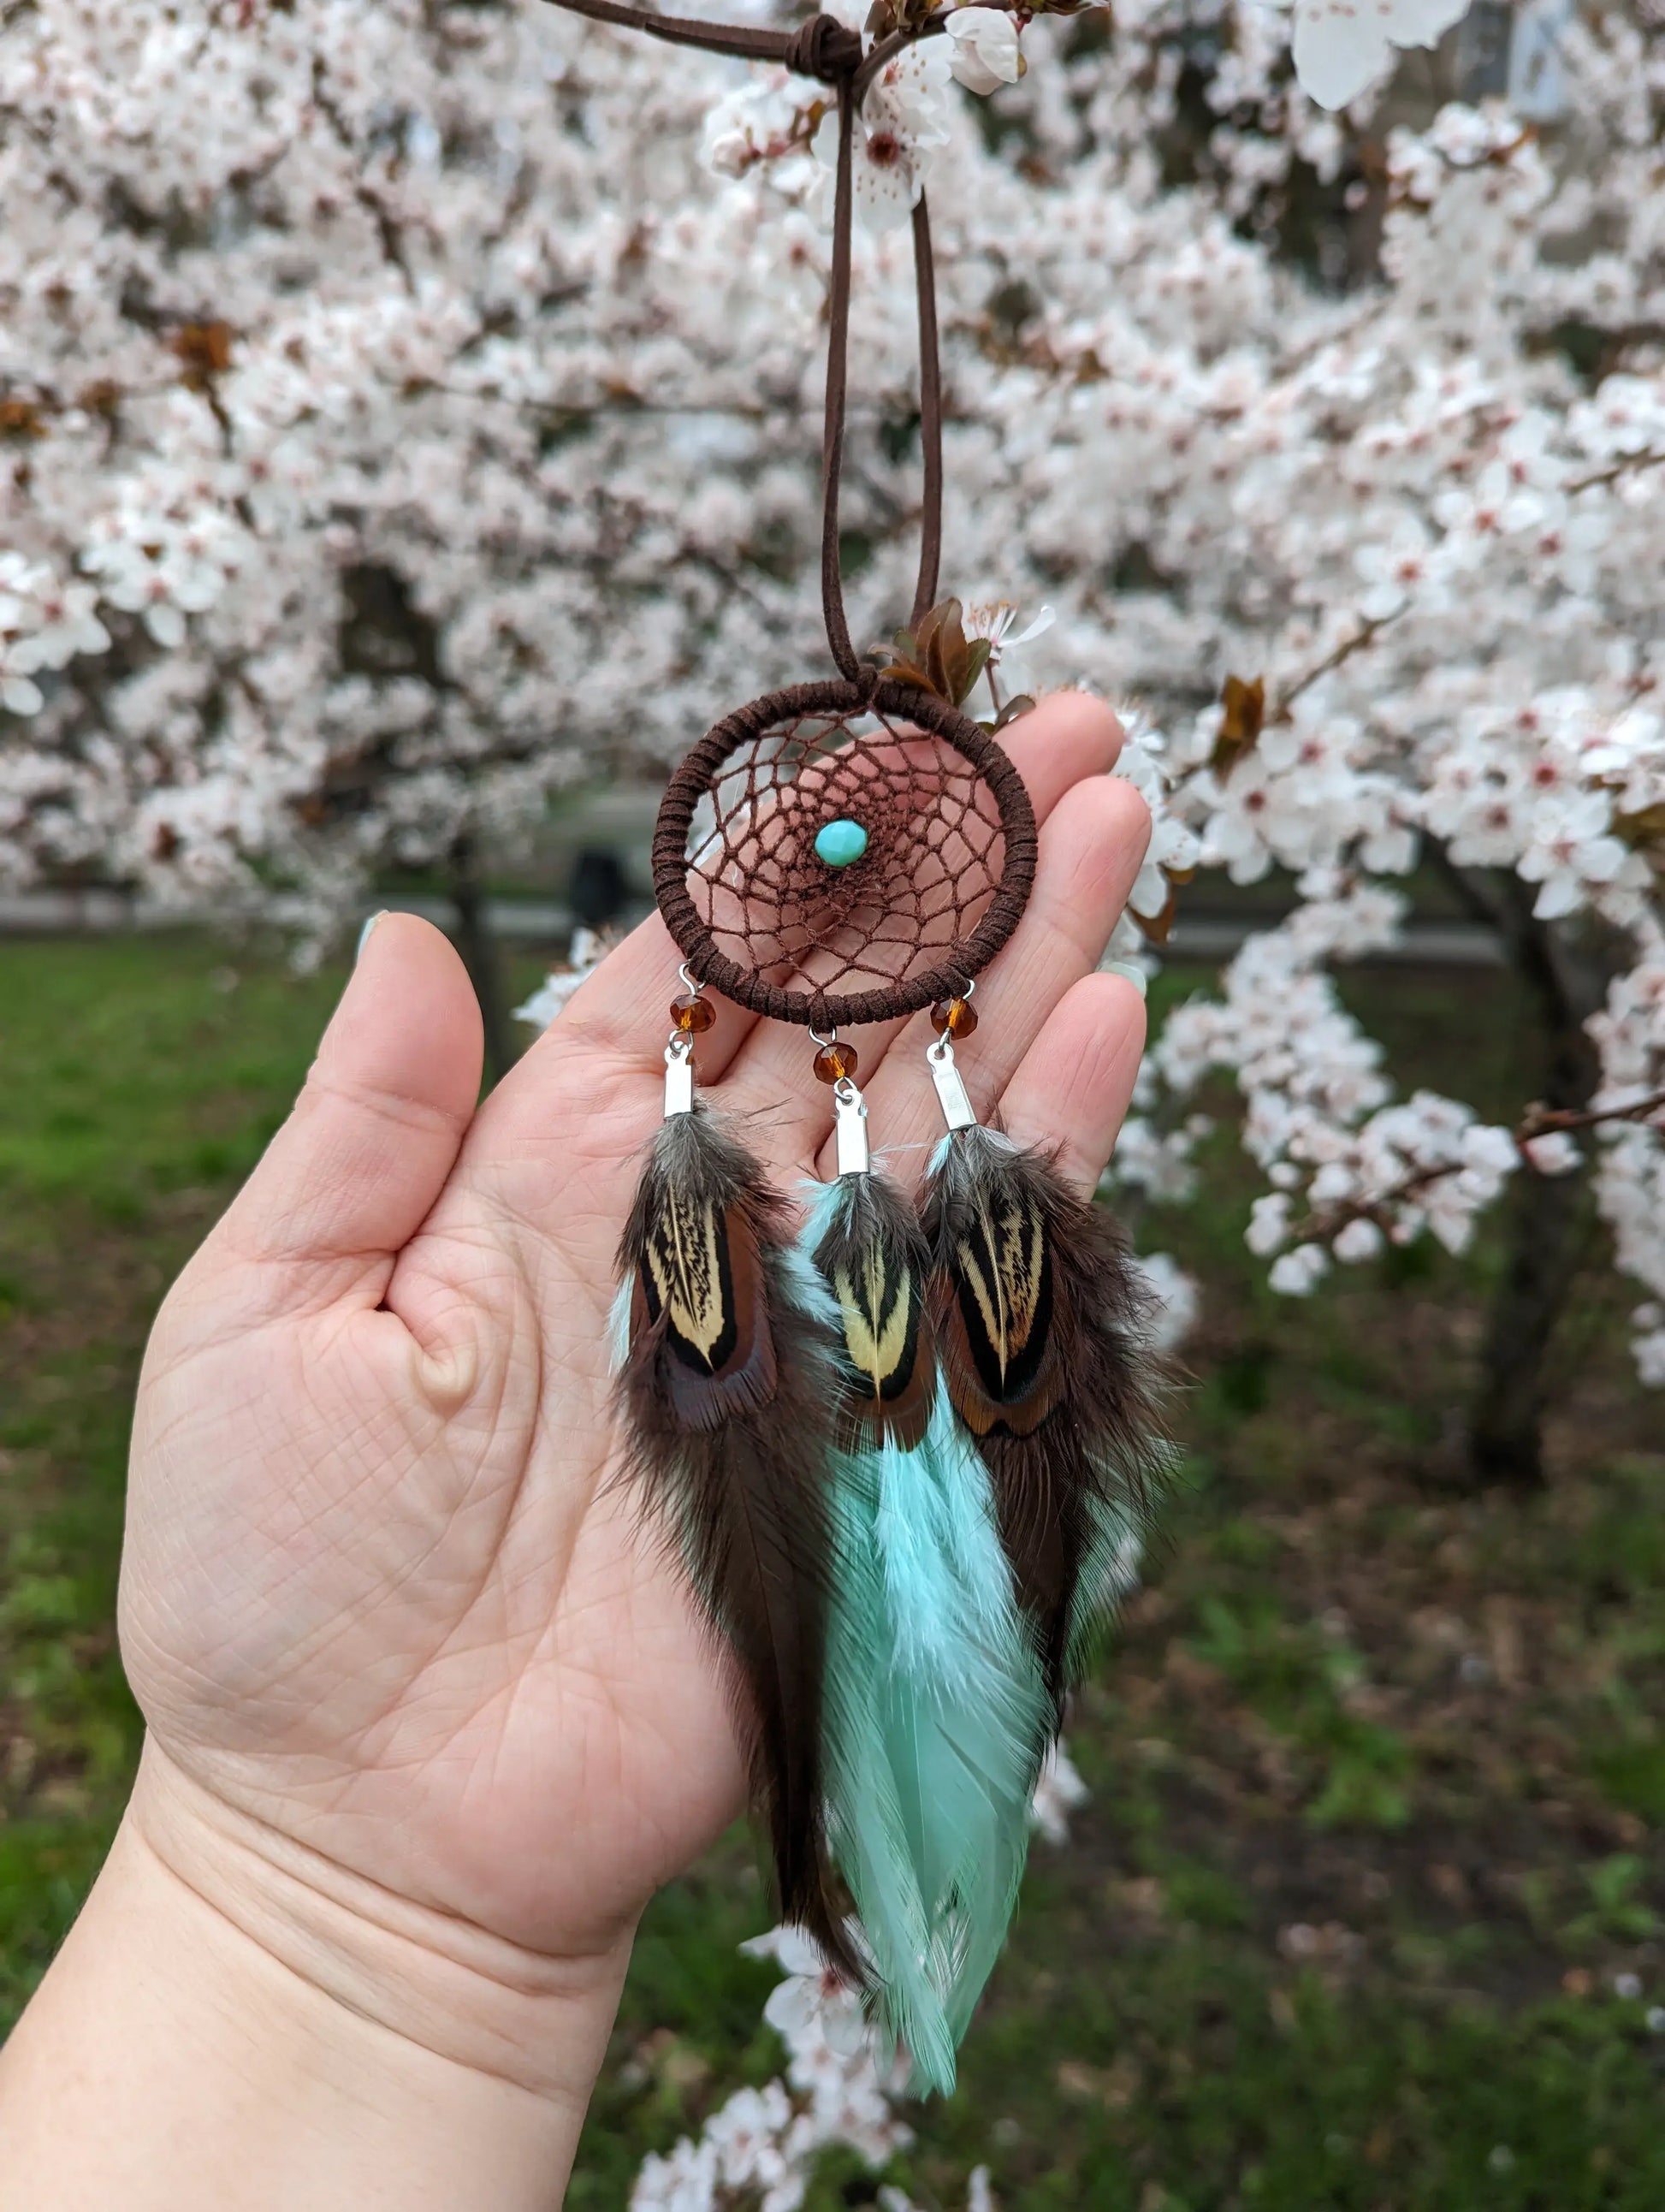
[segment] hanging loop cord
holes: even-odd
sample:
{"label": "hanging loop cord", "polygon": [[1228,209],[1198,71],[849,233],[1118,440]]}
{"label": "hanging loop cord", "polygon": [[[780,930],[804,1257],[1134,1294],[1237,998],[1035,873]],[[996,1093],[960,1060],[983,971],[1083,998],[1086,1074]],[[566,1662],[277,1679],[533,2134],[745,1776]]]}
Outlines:
{"label": "hanging loop cord", "polygon": [[830,652],[842,674],[852,681],[860,679],[861,665],[851,642],[843,599],[840,551],[839,497],[845,422],[852,233],[853,154],[855,104],[849,80],[838,87],[838,131],[829,307],[829,330],[823,426],[821,583],[823,623]]}
{"label": "hanging loop cord", "polygon": [[944,479],[941,380],[934,264],[927,198],[922,190],[911,216],[915,269],[920,362],[921,425],[923,475],[920,556],[912,618],[915,626],[937,602],[940,562]]}
{"label": "hanging loop cord", "polygon": [[[839,498],[846,412],[852,241],[854,134],[858,102],[855,79],[845,79],[838,86],[838,135],[829,306],[829,332],[823,436],[821,578],[823,622],[833,659],[846,678],[858,682],[873,665],[860,660],[851,642],[843,599],[840,552]],[[920,557],[911,620],[915,624],[935,603],[940,561],[943,479],[941,388],[933,258],[927,202],[922,192],[912,216],[921,369],[921,426],[923,476]]]}
{"label": "hanging loop cord", "polygon": [[[837,88],[838,135],[829,303],[829,338],[823,425],[821,581],[823,623],[832,658],[847,680],[877,681],[877,667],[859,659],[850,638],[843,598],[840,556],[839,501],[847,398],[855,121],[868,88],[893,58],[919,40],[941,34],[946,17],[938,15],[908,31],[892,33],[864,58],[861,36],[828,15],[817,15],[790,33],[660,15],[614,0],[554,0],[554,3],[588,19],[647,33],[663,40],[751,60],[771,62]],[[941,381],[933,258],[927,204],[922,193],[912,215],[921,373],[921,432],[923,466],[920,557],[911,620],[915,624],[936,602],[940,562],[943,482]]]}
{"label": "hanging loop cord", "polygon": [[[829,332],[823,426],[821,583],[823,623],[832,658],[848,680],[866,682],[877,678],[874,664],[859,659],[850,638],[842,592],[839,519],[840,489],[846,416],[853,222],[854,128],[862,95],[873,76],[883,47],[838,82],[838,131],[829,301]],[[940,562],[943,481],[941,382],[933,257],[927,202],[922,191],[912,214],[921,378],[921,428],[923,473],[920,555],[911,621],[915,625],[935,603]],[[805,27],[806,32],[834,19],[821,17]]]}

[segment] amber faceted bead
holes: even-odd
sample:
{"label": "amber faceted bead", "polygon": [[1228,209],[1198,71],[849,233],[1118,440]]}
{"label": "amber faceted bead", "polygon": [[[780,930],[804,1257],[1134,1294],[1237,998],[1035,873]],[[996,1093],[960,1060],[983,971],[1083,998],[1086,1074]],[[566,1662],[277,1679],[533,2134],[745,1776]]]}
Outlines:
{"label": "amber faceted bead", "polygon": [[817,1079],[827,1085],[834,1085],[843,1079],[854,1080],[858,1065],[858,1056],[854,1048],[848,1043],[835,1042],[817,1051],[813,1062],[813,1070]]}
{"label": "amber faceted bead", "polygon": [[957,1039],[969,1036],[978,1027],[978,1017],[968,999],[957,996],[945,1002],[939,1001],[930,1008],[930,1019],[938,1036]]}
{"label": "amber faceted bead", "polygon": [[674,999],[670,1008],[671,1018],[676,1030],[683,1034],[696,1035],[705,1033],[714,1025],[716,1017],[714,1007],[700,995],[691,994]]}

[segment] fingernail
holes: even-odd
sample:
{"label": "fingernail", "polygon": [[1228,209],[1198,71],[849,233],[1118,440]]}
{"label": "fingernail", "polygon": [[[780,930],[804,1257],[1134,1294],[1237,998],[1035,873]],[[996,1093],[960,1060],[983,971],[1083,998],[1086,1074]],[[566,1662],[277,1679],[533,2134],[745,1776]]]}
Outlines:
{"label": "fingernail", "polygon": [[1133,984],[1142,998],[1148,994],[1148,976],[1143,967],[1135,962],[1108,960],[1103,963],[1101,972],[1115,975]]}
{"label": "fingernail", "polygon": [[359,934],[354,957],[355,965],[362,957],[372,933],[380,921],[385,918],[386,909],[373,914],[365,921]]}

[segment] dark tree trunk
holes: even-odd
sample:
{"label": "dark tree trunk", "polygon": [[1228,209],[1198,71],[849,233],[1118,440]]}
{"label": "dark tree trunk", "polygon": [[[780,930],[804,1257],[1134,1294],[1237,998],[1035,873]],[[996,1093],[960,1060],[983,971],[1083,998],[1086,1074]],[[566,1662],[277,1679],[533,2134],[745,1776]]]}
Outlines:
{"label": "dark tree trunk", "polygon": [[1525,1173],[1518,1175],[1505,1208],[1505,1270],[1492,1304],[1481,1357],[1481,1379],[1470,1416],[1468,1460],[1477,1482],[1532,1489],[1543,1482],[1542,1427],[1550,1388],[1548,1361],[1553,1335],[1566,1304],[1583,1239],[1585,1190],[1582,1173],[1552,1178]]}
{"label": "dark tree trunk", "polygon": [[485,1068],[489,1086],[498,1082],[515,1060],[497,945],[488,924],[477,848],[471,836],[465,831],[454,842],[450,855],[450,887],[456,918],[456,941],[475,989],[483,1017]]}
{"label": "dark tree trunk", "polygon": [[[1588,1206],[1585,1175],[1545,1177],[1523,1168],[1517,1173],[1505,1204],[1505,1267],[1490,1314],[1481,1355],[1481,1375],[1468,1428],[1468,1462],[1477,1481],[1530,1489],[1544,1480],[1542,1430],[1551,1381],[1549,1360],[1554,1334],[1570,1296],[1584,1246]],[[1586,1106],[1596,1084],[1599,1066],[1583,1021],[1599,1001],[1600,981],[1583,973],[1549,927],[1532,916],[1532,888],[1512,875],[1493,878],[1486,902],[1529,994],[1540,1046],[1537,1066],[1538,1097],[1551,1109],[1577,1110]]]}

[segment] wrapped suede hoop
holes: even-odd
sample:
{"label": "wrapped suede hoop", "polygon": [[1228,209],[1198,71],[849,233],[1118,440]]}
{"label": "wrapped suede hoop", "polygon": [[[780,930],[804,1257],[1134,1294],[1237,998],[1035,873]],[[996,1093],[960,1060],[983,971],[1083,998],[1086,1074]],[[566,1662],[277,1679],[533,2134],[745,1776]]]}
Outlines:
{"label": "wrapped suede hoop", "polygon": [[[682,763],[667,787],[658,816],[652,847],[653,880],[659,909],[690,969],[703,984],[759,1015],[822,1030],[898,1018],[954,995],[984,969],[1012,934],[1027,903],[1036,866],[1037,834],[1033,810],[1021,778],[1000,744],[975,721],[934,695],[866,670],[860,681],[828,680],[787,687],[750,702],[718,723]],[[963,936],[956,936],[928,969],[863,991],[785,988],[727,955],[690,893],[690,835],[701,799],[715,795],[726,768],[781,727],[813,718],[836,723],[872,713],[901,726],[895,742],[905,747],[910,732],[925,732],[958,758],[987,793],[997,813],[1003,859],[983,912]]]}

